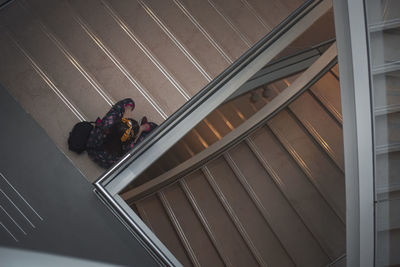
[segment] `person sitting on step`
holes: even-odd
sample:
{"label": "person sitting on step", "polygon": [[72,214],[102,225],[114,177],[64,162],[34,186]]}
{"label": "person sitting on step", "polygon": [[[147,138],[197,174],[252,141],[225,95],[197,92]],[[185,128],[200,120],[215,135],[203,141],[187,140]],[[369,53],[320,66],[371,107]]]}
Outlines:
{"label": "person sitting on step", "polygon": [[153,130],[158,126],[154,123],[148,122],[146,117],[143,117],[140,123],[130,117],[135,107],[135,103],[132,99],[128,98],[117,102],[103,118],[96,121],[96,125],[90,133],[86,148],[88,154],[91,159],[103,168],[109,168],[131,149],[140,142]]}

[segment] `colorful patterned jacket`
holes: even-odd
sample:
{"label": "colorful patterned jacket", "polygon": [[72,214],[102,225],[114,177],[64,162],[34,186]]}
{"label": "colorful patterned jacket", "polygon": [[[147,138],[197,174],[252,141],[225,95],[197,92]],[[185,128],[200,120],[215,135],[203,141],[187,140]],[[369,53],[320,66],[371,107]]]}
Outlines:
{"label": "colorful patterned jacket", "polygon": [[[131,108],[133,111],[135,104],[133,100],[129,98],[122,100],[115,104],[108,113],[104,116],[102,120],[96,123],[96,127],[91,131],[87,144],[87,152],[90,158],[102,167],[105,168],[110,168],[114,163],[118,161],[121,157],[116,156],[111,154],[104,150],[103,145],[104,141],[111,126],[122,118],[126,108]],[[147,131],[142,133],[136,143],[133,142],[133,139],[124,142],[122,146],[123,154],[125,154],[130,150],[137,144],[143,140],[145,136],[157,126],[156,124],[150,122],[150,129]]]}

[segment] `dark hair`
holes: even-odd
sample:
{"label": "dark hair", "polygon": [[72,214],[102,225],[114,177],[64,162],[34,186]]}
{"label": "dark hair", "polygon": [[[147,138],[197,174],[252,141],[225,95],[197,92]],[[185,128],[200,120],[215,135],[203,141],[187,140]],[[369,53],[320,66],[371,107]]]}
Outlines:
{"label": "dark hair", "polygon": [[[114,123],[110,128],[108,133],[104,141],[103,146],[104,150],[110,154],[117,157],[122,157],[124,153],[123,149],[122,148],[122,143],[121,138],[129,127],[128,125],[120,120],[119,121]],[[131,120],[133,127],[134,136],[137,134],[138,130],[138,125],[136,121],[135,120]]]}

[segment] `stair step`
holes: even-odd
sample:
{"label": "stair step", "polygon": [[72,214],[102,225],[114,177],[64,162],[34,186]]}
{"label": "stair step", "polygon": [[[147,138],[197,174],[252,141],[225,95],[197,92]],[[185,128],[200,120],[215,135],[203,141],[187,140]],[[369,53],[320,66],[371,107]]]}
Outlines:
{"label": "stair step", "polygon": [[183,138],[183,139],[188,145],[191,151],[193,151],[195,155],[196,154],[202,151],[209,146],[208,145],[208,144],[200,134],[196,128],[194,128],[186,134]]}
{"label": "stair step", "polygon": [[391,72],[398,72],[400,69],[400,61],[396,61],[392,62],[387,62],[381,65],[374,66],[372,69],[372,72],[374,76],[379,75]]}
{"label": "stair step", "polygon": [[150,197],[140,201],[135,204],[139,212],[141,218],[152,231],[169,250],[173,252],[177,259],[185,266],[192,266],[190,259],[186,253],[184,247],[179,238],[161,202],[158,198],[154,195]]}
{"label": "stair step", "polygon": [[212,78],[215,77],[225,69],[230,64],[207,39],[199,30],[179,8],[173,1],[149,0],[142,1],[147,4],[152,10],[168,27],[181,44],[185,46],[190,53],[196,58],[206,71]]}
{"label": "stair step", "polygon": [[179,161],[179,162],[183,162],[193,156],[194,154],[190,149],[186,143],[185,144],[184,140],[180,140],[175,146],[170,149],[171,151],[171,153],[173,153],[178,157]]}
{"label": "stair step", "polygon": [[252,0],[245,0],[244,3],[248,3],[257,13],[261,15],[262,20],[267,24],[270,29],[273,29],[291,13],[305,1],[297,0],[274,1]]}
{"label": "stair step", "polygon": [[265,219],[295,263],[299,266],[322,266],[329,262],[329,258],[322,249],[317,241],[299,216],[296,211],[288,201],[255,156],[244,141],[228,152],[226,158],[242,184],[255,203]]}
{"label": "stair step", "polygon": [[258,41],[268,33],[272,29],[265,26],[257,20],[256,16],[246,7],[242,1],[238,0],[209,0],[220,13],[235,26],[242,36],[247,40],[250,45],[252,45]]}
{"label": "stair step", "polygon": [[[105,8],[104,4],[97,0],[89,0],[87,1],[69,1],[70,5],[75,11],[75,16],[79,16],[81,25],[98,41],[99,45],[104,46],[109,50],[113,57],[113,61],[118,63],[119,68],[123,70],[126,75],[130,76],[149,92],[150,96],[158,102],[168,116],[170,115],[186,102],[189,94],[186,90],[179,82],[170,69],[168,69],[157,55],[140,37],[128,24],[124,24],[122,16],[113,17],[111,11]],[[171,98],[164,98],[167,94]]]}
{"label": "stair step", "polygon": [[305,92],[293,102],[289,106],[290,109],[302,123],[304,126],[315,139],[326,151],[343,172],[344,168],[344,160],[343,143],[342,130],[338,124],[328,115],[314,98],[307,92]]}
{"label": "stair step", "polygon": [[332,260],[343,254],[345,250],[345,227],[343,223],[299,168],[284,149],[277,141],[270,130],[264,127],[259,129],[247,139],[251,148],[255,153],[263,165],[288,199],[318,240],[320,244]]}
{"label": "stair step", "polygon": [[316,83],[310,88],[311,91],[331,114],[337,119],[339,123],[342,123],[341,101],[340,96],[340,87],[339,82],[336,77],[329,72],[325,75]]}
{"label": "stair step", "polygon": [[86,177],[92,181],[98,177],[104,170],[94,164],[88,157],[82,156],[68,150],[67,141],[68,135],[74,124],[79,122],[79,118],[74,113],[52,89],[46,81],[33,67],[27,58],[14,45],[5,34],[0,34],[0,52],[3,64],[0,64],[0,78],[2,85],[8,89],[10,93],[19,103],[38,123],[61,150],[72,160],[76,167],[80,168]]}
{"label": "stair step", "polygon": [[[101,114],[105,114],[111,106],[98,94],[93,86],[84,78],[76,67],[69,61],[55,44],[41,29],[37,22],[18,5],[13,5],[8,8],[6,13],[2,15],[2,21],[10,31],[12,35],[21,46],[32,58],[35,63],[42,68],[45,73],[52,79],[54,83],[71,102],[81,110],[85,119],[94,119]],[[89,101],[93,105],[86,105]],[[19,17],[19,20],[15,20],[15,17]]]}
{"label": "stair step", "polygon": [[370,34],[371,58],[371,64],[373,68],[376,66],[380,66],[384,64],[400,60],[400,54],[397,49],[400,41],[400,28],[396,28],[398,29],[393,29],[389,31],[378,32],[374,32]]}
{"label": "stair step", "polygon": [[400,153],[398,150],[397,152],[393,152],[377,155],[376,160],[376,171],[377,169],[376,178],[376,189],[378,193],[385,193],[400,190],[400,175],[399,177],[400,169]]}
{"label": "stair step", "polygon": [[[186,93],[191,97],[207,84],[206,76],[193,64],[197,62],[192,62],[177,46],[173,39],[170,38],[161,28],[156,22],[137,1],[133,2],[114,2],[109,6],[115,11],[119,18],[125,21],[125,26],[129,27],[135,34],[164,65],[168,66],[168,69],[171,73],[181,84]],[[104,0],[103,3],[109,3]],[[135,13],[135,17],[131,15]],[[146,24],[146,28],[142,26]],[[192,75],[187,75],[188,72]]]}
{"label": "stair step", "polygon": [[197,171],[184,178],[185,188],[186,194],[192,197],[191,200],[192,206],[196,206],[198,208],[197,213],[205,218],[208,223],[214,237],[221,245],[221,251],[223,254],[229,261],[229,266],[254,266],[258,265],[256,259],[243,239],[233,223],[205,177],[200,171]]}
{"label": "stair step", "polygon": [[251,107],[250,98],[251,94],[249,93],[238,97],[230,101],[239,111],[240,112],[240,116],[246,119],[250,118],[255,112],[253,108]]}
{"label": "stair step", "polygon": [[338,77],[341,77],[339,75],[339,71],[338,64],[336,64],[331,70],[333,73],[334,74]]}
{"label": "stair step", "polygon": [[392,113],[375,117],[375,138],[376,146],[385,146],[400,143],[400,112]]}
{"label": "stair step", "polygon": [[385,1],[369,1],[368,4],[368,8],[366,9],[368,13],[368,22],[373,25],[374,24],[382,23],[387,22],[400,17],[400,12],[399,14],[400,6],[400,5],[398,1],[394,0],[389,0]]}
{"label": "stair step", "polygon": [[210,129],[214,131],[216,136],[220,139],[227,134],[233,130],[233,127],[232,129],[226,123],[225,122],[221,112],[217,109],[216,109],[207,116],[204,120],[205,121],[210,125]]}
{"label": "stair step", "polygon": [[207,178],[227,210],[231,213],[231,217],[235,218],[236,224],[240,226],[242,236],[246,239],[259,258],[259,262],[263,263],[263,265],[280,266],[293,266],[294,264],[292,260],[283,247],[279,240],[269,226],[243,187],[226,161],[221,157],[207,164],[206,171]]}
{"label": "stair step", "polygon": [[[376,75],[373,80],[374,96],[375,108],[378,108],[386,106],[397,105],[400,103],[400,75],[396,75],[396,73],[387,73],[387,74]],[[400,72],[396,72],[399,74]]]}
{"label": "stair step", "polygon": [[338,215],[344,223],[346,211],[344,175],[338,167],[334,164],[326,153],[321,149],[319,145],[314,142],[312,137],[302,128],[289,112],[283,110],[269,121],[268,125],[272,131],[295,160],[299,166]]}
{"label": "stair step", "polygon": [[179,183],[169,187],[162,191],[169,204],[170,208],[186,237],[200,266],[225,266],[220,256],[213,243],[218,241],[210,239],[205,229],[198,218],[181,188],[180,189]]}
{"label": "stair step", "polygon": [[[124,74],[118,67],[101,49],[90,37],[80,25],[73,18],[75,13],[66,2],[42,0],[43,1],[29,1],[29,11],[39,14],[49,31],[53,32],[57,39],[62,40],[65,45],[74,57],[102,87],[114,102],[129,96],[137,103],[134,115],[136,115],[138,121],[144,113],[150,120],[160,124],[164,119],[161,114],[157,110]],[[154,95],[150,95],[157,104],[159,102]],[[161,107],[162,111],[167,111],[168,107]]]}
{"label": "stair step", "polygon": [[400,19],[396,18],[392,20],[388,20],[381,22],[369,25],[369,31],[372,32],[388,30],[395,28],[399,28],[400,26]]}
{"label": "stair step", "polygon": [[219,139],[216,135],[212,130],[213,128],[212,124],[210,124],[206,121],[204,120],[195,126],[195,129],[200,135],[208,145],[212,144],[219,140]]}
{"label": "stair step", "polygon": [[[205,1],[187,0],[173,0],[174,2],[179,4],[185,8],[192,16],[207,32],[211,37],[222,49],[227,54],[229,58],[232,62],[243,54],[248,48],[246,45],[235,32],[224,20],[216,10],[212,6],[209,2]],[[204,16],[205,13],[208,16]]]}
{"label": "stair step", "polygon": [[235,128],[239,126],[245,119],[244,115],[234,103],[229,102],[220,106],[218,109],[232,126]]}

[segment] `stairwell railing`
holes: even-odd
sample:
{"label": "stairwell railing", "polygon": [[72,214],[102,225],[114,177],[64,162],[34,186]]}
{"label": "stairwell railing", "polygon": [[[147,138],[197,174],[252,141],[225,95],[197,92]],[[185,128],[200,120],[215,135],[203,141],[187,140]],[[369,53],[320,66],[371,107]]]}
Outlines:
{"label": "stairwell railing", "polygon": [[178,266],[181,264],[176,259],[155,236],[136,214],[124,201],[119,195],[122,190],[197,124],[222,103],[255,74],[278,55],[321,17],[332,8],[332,0],[309,0],[302,5],[288,17],[219,75],[147,137],[144,141],[126,155],[94,183],[96,193],[115,215],[142,244],[157,261],[162,266]]}

